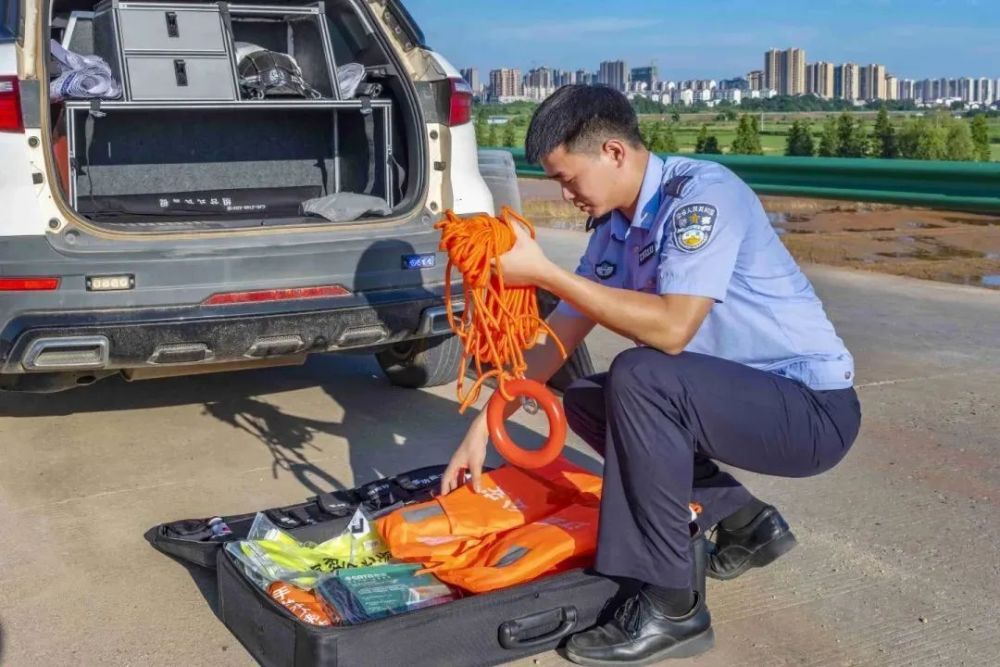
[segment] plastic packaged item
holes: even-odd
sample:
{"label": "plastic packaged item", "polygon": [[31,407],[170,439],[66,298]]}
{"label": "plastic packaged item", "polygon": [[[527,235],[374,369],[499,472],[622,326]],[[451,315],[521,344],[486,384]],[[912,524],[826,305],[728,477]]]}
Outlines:
{"label": "plastic packaged item", "polygon": [[344,568],[376,565],[390,561],[390,554],[365,513],[359,508],[346,529],[338,536],[319,544],[298,541],[291,535],[278,527],[263,513],[258,513],[245,540],[227,543],[226,548],[246,570],[250,570],[255,574],[249,578],[266,590],[274,581],[283,581],[311,591],[320,576]]}
{"label": "plastic packaged item", "polygon": [[460,596],[435,576],[427,573],[419,574],[420,566],[411,564],[393,564],[338,571],[335,575],[322,577],[316,588],[317,595],[326,606],[331,614],[342,618],[344,624],[357,624],[455,600]]}
{"label": "plastic packaged item", "polygon": [[342,99],[350,99],[354,97],[361,83],[367,74],[365,68],[362,64],[353,62],[341,65],[337,69],[338,88],[339,87]]}
{"label": "plastic packaged item", "polygon": [[50,48],[55,64],[53,70],[59,74],[49,83],[51,101],[60,101],[66,99],[89,99],[93,98],[114,99],[121,97],[122,91],[121,85],[115,79],[107,62],[97,55],[82,55],[70,51],[54,40],[50,40]]}
{"label": "plastic packaged item", "polygon": [[299,588],[291,584],[279,581],[271,584],[268,589],[268,595],[300,620],[311,625],[323,627],[339,624],[340,618],[332,618],[327,608],[320,601],[314,593]]}

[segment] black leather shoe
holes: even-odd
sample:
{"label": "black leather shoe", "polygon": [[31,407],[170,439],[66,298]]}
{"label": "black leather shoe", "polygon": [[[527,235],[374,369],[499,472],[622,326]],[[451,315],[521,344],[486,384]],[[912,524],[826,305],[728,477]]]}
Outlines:
{"label": "black leather shoe", "polygon": [[715,579],[728,580],[738,577],[750,568],[766,566],[793,548],[797,542],[787,523],[774,506],[766,506],[748,525],[740,529],[728,530],[718,527],[715,536],[715,547],[709,558],[707,575]]}
{"label": "black leather shoe", "polygon": [[622,665],[645,666],[665,659],[691,657],[710,649],[714,644],[714,633],[711,627],[711,617],[702,597],[695,591],[696,599],[692,610],[682,617],[670,618],[658,611],[654,602],[641,591],[626,601],[616,612],[612,620],[604,624],[574,635],[569,640],[565,649],[568,659],[580,665],[601,667]]}

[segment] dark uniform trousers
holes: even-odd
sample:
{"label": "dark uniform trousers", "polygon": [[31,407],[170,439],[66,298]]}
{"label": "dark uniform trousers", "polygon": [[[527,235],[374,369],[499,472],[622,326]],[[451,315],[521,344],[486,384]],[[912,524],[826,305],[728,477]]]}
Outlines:
{"label": "dark uniform trousers", "polygon": [[692,353],[671,356],[655,349],[642,347],[624,351],[614,360],[608,372],[574,382],[563,395],[568,425],[605,459],[596,569],[605,575],[627,577],[664,587],[685,589],[691,582],[689,548],[690,501],[698,502],[705,508],[698,522],[705,530],[751,501],[753,497],[735,478],[719,469],[716,462],[759,473],[789,477],[808,477],[833,468],[844,456],[858,434],[861,415],[855,390],[815,391],[797,381],[715,357]]}

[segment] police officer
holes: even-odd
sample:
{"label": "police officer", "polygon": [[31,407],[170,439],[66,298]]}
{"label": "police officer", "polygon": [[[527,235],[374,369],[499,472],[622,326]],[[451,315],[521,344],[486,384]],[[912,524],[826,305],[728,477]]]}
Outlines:
{"label": "police officer", "polygon": [[[556,294],[563,301],[547,321],[568,348],[574,348],[597,323],[639,344],[615,357],[609,371],[574,383],[563,395],[569,426],[605,458],[596,569],[603,574],[637,580],[641,586],[607,623],[572,636],[566,647],[568,658],[583,665],[636,664],[697,654],[713,645],[710,615],[692,577],[689,524],[691,501],[704,506],[699,525],[716,529],[708,575],[729,580],[751,568],[765,566],[796,545],[788,525],[775,508],[759,500],[714,462],[765,474],[802,478],[829,470],[841,460],[857,436],[860,420],[852,357],[836,333],[812,287],[773,230],[757,197],[737,176],[716,163],[673,157],[663,160],[644,148],[636,116],[625,96],[610,88],[574,85],[561,88],[534,113],[526,140],[527,156],[561,184],[565,198],[591,217],[589,244],[574,275],[552,263],[526,231],[520,229],[515,247],[501,258],[507,284],[535,285]],[[479,414],[453,457],[441,490],[456,488],[459,469],[468,468],[477,487],[488,440],[484,416]],[[560,367],[561,358],[551,341],[529,350],[527,376],[544,382]]]}

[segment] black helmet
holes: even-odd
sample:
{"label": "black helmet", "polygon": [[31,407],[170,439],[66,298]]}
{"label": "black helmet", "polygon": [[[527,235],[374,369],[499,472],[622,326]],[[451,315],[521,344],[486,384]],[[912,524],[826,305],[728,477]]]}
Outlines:
{"label": "black helmet", "polygon": [[297,63],[290,55],[278,52],[270,51],[256,45],[247,43],[236,43],[240,87],[254,99],[275,96],[292,96],[317,98],[321,97],[320,93],[307,84]]}

